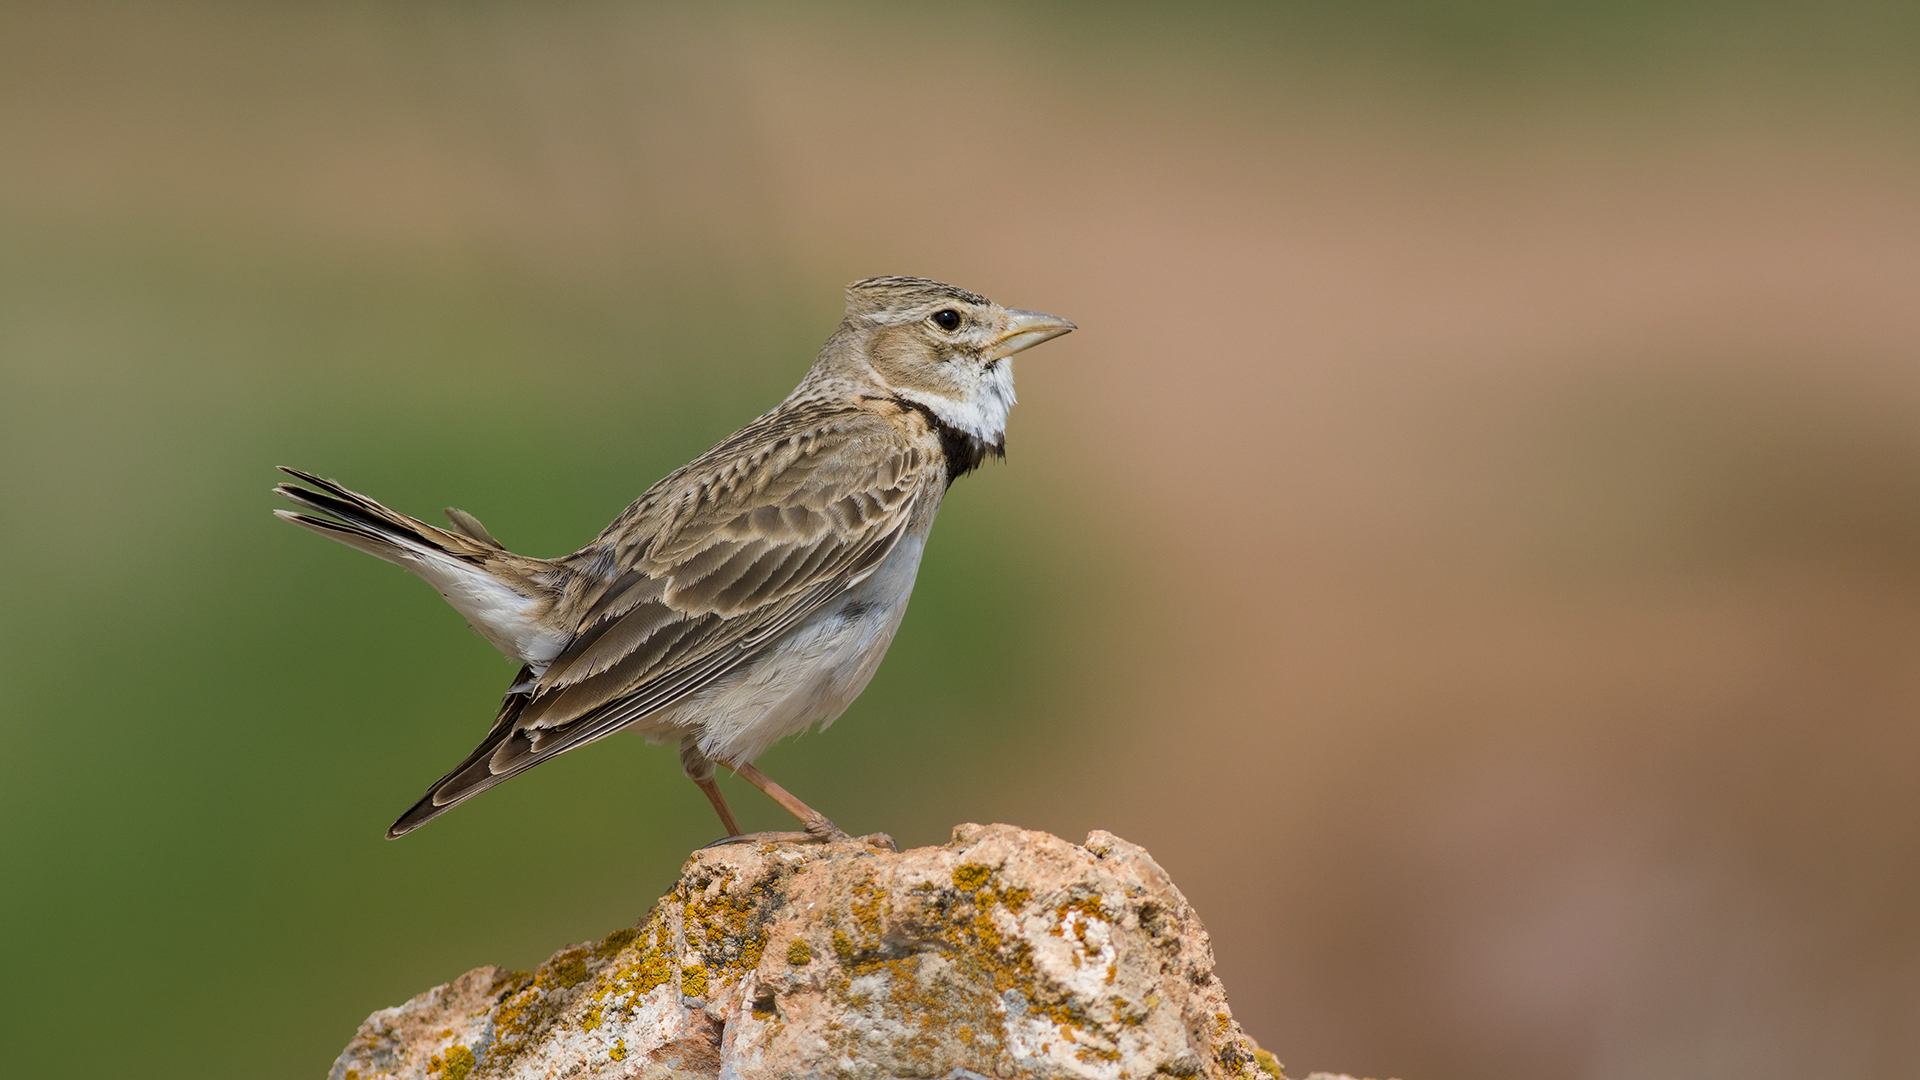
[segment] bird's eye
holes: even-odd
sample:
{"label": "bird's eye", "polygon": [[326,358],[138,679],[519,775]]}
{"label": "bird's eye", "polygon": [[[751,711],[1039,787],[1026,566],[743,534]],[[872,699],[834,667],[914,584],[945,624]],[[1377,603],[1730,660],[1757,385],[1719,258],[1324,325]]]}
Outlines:
{"label": "bird's eye", "polygon": [[933,322],[941,329],[945,331],[953,331],[961,324],[961,315],[952,308],[938,310],[931,318]]}

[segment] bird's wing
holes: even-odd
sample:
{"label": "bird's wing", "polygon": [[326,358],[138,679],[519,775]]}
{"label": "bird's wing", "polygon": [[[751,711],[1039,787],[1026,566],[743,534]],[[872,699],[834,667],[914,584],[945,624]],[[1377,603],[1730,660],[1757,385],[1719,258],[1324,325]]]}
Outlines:
{"label": "bird's wing", "polygon": [[825,409],[798,415],[770,414],[664,481],[631,507],[592,545],[564,561],[580,569],[568,603],[579,613],[574,641],[536,678],[523,672],[486,740],[389,830],[396,837],[463,800],[536,764],[604,736],[709,685],[750,659],[769,643],[870,574],[905,534],[921,497],[940,491],[940,452],[906,436],[884,417],[865,410]]}

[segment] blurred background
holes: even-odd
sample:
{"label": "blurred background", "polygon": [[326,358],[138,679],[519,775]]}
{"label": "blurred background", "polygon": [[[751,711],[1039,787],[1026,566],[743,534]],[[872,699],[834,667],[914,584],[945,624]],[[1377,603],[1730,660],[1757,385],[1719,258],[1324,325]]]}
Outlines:
{"label": "blurred background", "polygon": [[[365,1015],[484,962],[520,966],[638,919],[717,825],[670,752],[618,737],[531,773],[395,844],[381,830],[485,731],[511,668],[428,589],[385,564],[273,521],[274,464],[317,470],[422,517],[457,504],[527,554],[572,551],[645,487],[784,396],[839,318],[843,283],[878,273],[926,274],[1078,320],[1080,332],[1023,357],[1008,458],[957,486],[934,535],[910,616],[872,688],[834,728],[778,747],[761,764],[844,826],[931,845],[962,820],[1115,832],[1150,848],[1207,920],[1238,1018],[1291,1068],[1418,1079],[1882,1077],[1920,1072],[1920,17],[1912,3],[1480,0],[1165,7],[1061,2],[1019,5],[6,3],[0,14],[0,1045],[18,1077],[319,1077]],[[782,827],[780,811],[734,783],[748,827]]]}

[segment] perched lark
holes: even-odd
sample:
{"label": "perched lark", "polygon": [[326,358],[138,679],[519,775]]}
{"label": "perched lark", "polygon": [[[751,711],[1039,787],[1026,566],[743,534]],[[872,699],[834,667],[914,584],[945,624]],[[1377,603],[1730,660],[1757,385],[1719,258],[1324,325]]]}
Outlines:
{"label": "perched lark", "polygon": [[1006,421],[1015,400],[1010,357],[1076,327],[1055,315],[1004,308],[974,293],[927,279],[889,275],[848,285],[846,315],[794,392],[781,404],[649,489],[585,548],[558,559],[539,559],[507,552],[472,515],[448,508],[451,532],[400,514],[331,481],[286,468],[310,487],[282,483],[275,491],[321,516],[276,510],[287,520],[404,567],[428,581],[494,646],[523,664],[484,740],[394,823],[387,836],[397,838],[470,797],[560,754],[624,729],[679,746],[683,768],[710,800],[731,838],[742,834],[714,779],[716,763],[734,770],[799,818],[814,839],[843,836],[832,823],[751,765],[775,741],[838,717],[867,685],[901,622],[929,531],[949,484],[1003,449]]}

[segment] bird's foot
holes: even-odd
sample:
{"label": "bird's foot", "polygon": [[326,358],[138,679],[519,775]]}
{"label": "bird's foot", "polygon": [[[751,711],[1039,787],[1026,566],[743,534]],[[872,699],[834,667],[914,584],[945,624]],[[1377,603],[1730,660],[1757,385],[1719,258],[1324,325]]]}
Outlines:
{"label": "bird's foot", "polygon": [[797,842],[816,842],[820,839],[807,832],[801,831],[765,831],[761,832],[734,834],[703,845],[703,849],[739,844]]}
{"label": "bird's foot", "polygon": [[806,834],[813,839],[825,843],[844,841],[854,839],[823,816],[804,820],[803,827]]}
{"label": "bird's foot", "polygon": [[806,834],[822,842],[829,843],[846,841],[860,843],[870,847],[881,848],[898,852],[897,844],[888,833],[875,833],[854,837],[839,828],[823,817],[806,825]]}
{"label": "bird's foot", "polygon": [[704,845],[702,849],[749,843],[831,843],[853,841],[872,847],[898,851],[897,843],[886,833],[875,833],[855,838],[823,819],[817,823],[812,823],[803,831],[768,831],[731,835]]}

